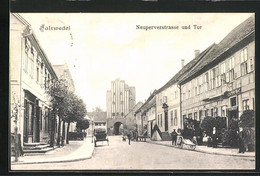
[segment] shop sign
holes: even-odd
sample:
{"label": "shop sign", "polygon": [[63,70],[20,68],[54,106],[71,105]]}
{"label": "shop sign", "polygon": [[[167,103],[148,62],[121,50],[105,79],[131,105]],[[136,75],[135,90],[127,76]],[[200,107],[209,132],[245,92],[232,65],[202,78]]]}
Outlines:
{"label": "shop sign", "polygon": [[228,91],[224,93],[225,97],[228,97],[239,94],[240,92],[241,94],[241,87],[236,89],[235,89],[231,91]]}

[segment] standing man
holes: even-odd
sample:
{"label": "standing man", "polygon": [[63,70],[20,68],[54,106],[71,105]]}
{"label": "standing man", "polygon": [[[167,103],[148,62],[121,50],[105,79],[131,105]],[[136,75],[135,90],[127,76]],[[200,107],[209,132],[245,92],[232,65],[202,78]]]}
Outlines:
{"label": "standing man", "polygon": [[239,130],[238,137],[238,141],[239,153],[244,153],[245,151],[245,147],[244,143],[245,135],[243,128],[240,127]]}
{"label": "standing man", "polygon": [[177,137],[178,134],[177,133],[175,130],[175,128],[171,134],[172,138],[172,146],[173,144],[176,145]]}
{"label": "standing man", "polygon": [[212,136],[212,144],[213,148],[216,148],[217,146],[217,140],[218,140],[217,136],[217,132],[216,127],[213,127]]}
{"label": "standing man", "polygon": [[132,131],[128,132],[127,136],[129,141],[129,145],[130,145],[131,137],[131,132]]}

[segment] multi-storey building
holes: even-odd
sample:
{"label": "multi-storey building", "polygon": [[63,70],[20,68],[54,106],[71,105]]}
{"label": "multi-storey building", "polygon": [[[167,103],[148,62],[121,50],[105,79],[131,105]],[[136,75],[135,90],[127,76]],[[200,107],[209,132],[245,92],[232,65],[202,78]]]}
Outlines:
{"label": "multi-storey building", "polygon": [[11,119],[11,133],[16,126],[21,137],[21,144],[32,142],[45,142],[49,140],[50,131],[52,125],[50,124],[55,122],[50,119],[51,108],[49,99],[44,88],[53,81],[58,79],[56,74],[53,69],[51,64],[48,59],[46,54],[40,45],[35,35],[31,29],[30,24],[18,14],[11,14],[10,17],[10,83],[11,105],[11,116],[13,119],[15,106],[18,107],[17,114],[18,119],[16,123]]}
{"label": "multi-storey building", "polygon": [[200,60],[208,55],[214,50],[215,44],[213,44],[201,53],[197,50],[195,50],[195,55],[194,59],[187,64],[185,66],[182,60],[182,68],[178,73],[174,75],[172,79],[170,80],[162,87],[156,92],[156,119],[157,125],[161,132],[167,132],[169,133],[172,132],[174,128],[176,131],[180,128],[181,130],[183,127],[183,120],[181,117],[181,109],[182,103],[180,98],[180,94],[181,92],[180,87],[178,83],[190,69],[192,69],[194,65],[200,61]]}
{"label": "multi-storey building", "polygon": [[208,56],[205,57],[192,68],[180,82],[182,98],[181,109],[183,118],[190,118],[200,120],[207,116],[211,116],[215,117],[218,116],[227,117],[227,123],[232,118],[238,119],[240,117],[244,110],[251,109],[255,109],[255,69],[254,65],[255,61],[255,27],[254,16],[253,15],[234,29],[218,44],[215,51]]}
{"label": "multi-storey building", "polygon": [[59,79],[64,79],[68,85],[67,85],[69,90],[73,92],[75,92],[75,88],[73,79],[69,70],[67,63],[65,63],[61,65],[53,65],[53,67]]}
{"label": "multi-storey building", "polygon": [[154,125],[155,125],[156,121],[155,122],[156,114],[156,99],[155,101],[156,89],[149,97],[142,106],[141,106],[135,111],[135,115],[139,134],[143,134],[146,129],[148,137],[151,137],[151,133]]}
{"label": "multi-storey building", "polygon": [[110,118],[123,117],[130,112],[135,105],[136,101],[136,98],[135,87],[131,87],[126,84],[124,80],[116,79],[117,80],[111,82],[111,90],[109,90],[108,89],[106,98],[107,114],[107,118]]}
{"label": "multi-storey building", "polygon": [[[67,85],[68,89],[72,92],[75,92],[75,88],[73,79],[69,70],[67,63],[65,62],[64,64],[60,65],[53,65],[53,70],[54,68],[55,72],[60,80],[64,80]],[[71,132],[77,131],[76,130],[76,122],[72,122],[74,123],[70,123],[69,130]],[[65,126],[67,129],[67,124]]]}

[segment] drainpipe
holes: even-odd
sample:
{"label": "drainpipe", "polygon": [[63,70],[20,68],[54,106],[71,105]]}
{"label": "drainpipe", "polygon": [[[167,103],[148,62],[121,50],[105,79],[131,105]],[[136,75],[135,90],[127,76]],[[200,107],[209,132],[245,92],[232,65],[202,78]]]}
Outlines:
{"label": "drainpipe", "polygon": [[180,119],[181,129],[183,129],[183,121],[182,117],[183,119],[182,114],[182,102],[181,98],[182,100],[181,93],[181,85],[177,84],[177,88],[178,87],[180,91],[179,90],[180,94],[179,98],[180,100]]}

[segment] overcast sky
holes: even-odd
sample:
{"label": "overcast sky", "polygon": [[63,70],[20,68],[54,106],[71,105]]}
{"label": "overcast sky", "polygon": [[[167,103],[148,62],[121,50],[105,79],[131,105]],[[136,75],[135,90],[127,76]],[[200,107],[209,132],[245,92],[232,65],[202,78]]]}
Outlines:
{"label": "overcast sky", "polygon": [[[67,63],[73,78],[77,94],[84,100],[89,111],[98,106],[102,109],[106,111],[106,91],[110,89],[111,81],[117,78],[124,80],[130,86],[135,86],[136,90],[136,102],[146,100],[152,91],[161,87],[181,69],[181,59],[185,59],[185,64],[194,58],[194,50],[199,49],[201,52],[214,43],[218,43],[234,28],[246,19],[253,14],[245,13],[191,13],[187,14],[181,13],[111,13],[107,14],[101,13],[67,13],[59,14],[51,13],[47,14],[42,13],[40,14],[21,14],[30,24],[49,60],[53,65]],[[137,30],[135,25],[148,26],[179,26],[179,30]],[[70,30],[59,31],[49,30],[40,31],[40,27],[44,24],[46,28],[47,26],[56,27],[69,26]],[[181,29],[181,26],[187,26],[191,24],[191,29]],[[193,25],[203,26],[201,29],[194,29]]]}

